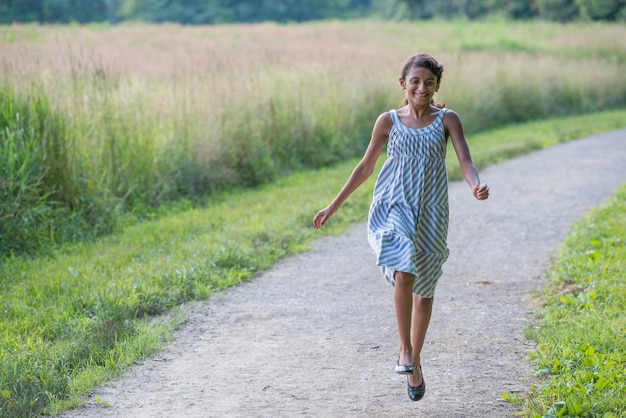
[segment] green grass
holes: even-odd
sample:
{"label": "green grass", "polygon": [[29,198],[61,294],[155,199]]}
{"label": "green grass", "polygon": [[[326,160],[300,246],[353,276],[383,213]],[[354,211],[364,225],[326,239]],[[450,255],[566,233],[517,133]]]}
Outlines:
{"label": "green grass", "polygon": [[[335,196],[357,161],[349,160],[336,167],[299,173],[253,190],[215,194],[204,208],[173,207],[170,214],[164,213],[155,220],[129,226],[120,232],[90,243],[61,246],[46,256],[33,259],[18,257],[7,258],[0,266],[0,339],[0,416],[34,416],[43,411],[51,413],[79,404],[82,396],[95,386],[107,380],[135,361],[160,349],[183,319],[178,308],[186,301],[207,299],[216,292],[249,279],[284,256],[306,250],[310,241],[322,234],[342,233],[352,222],[365,220],[374,181],[374,176],[351,197],[321,233],[312,228],[312,216]],[[612,130],[626,125],[626,111],[597,114],[591,117],[570,118],[520,125],[469,138],[474,155],[485,166],[509,157],[576,137],[575,132],[588,133]],[[516,138],[515,153],[503,138]],[[451,161],[451,170],[459,164]]]}
{"label": "green grass", "polygon": [[610,202],[597,209],[576,224],[563,246],[560,255],[551,275],[549,285],[541,299],[544,305],[537,313],[527,331],[528,336],[538,344],[531,356],[535,372],[541,383],[535,384],[523,403],[525,416],[534,418],[549,417],[626,417],[626,314],[626,184]]}

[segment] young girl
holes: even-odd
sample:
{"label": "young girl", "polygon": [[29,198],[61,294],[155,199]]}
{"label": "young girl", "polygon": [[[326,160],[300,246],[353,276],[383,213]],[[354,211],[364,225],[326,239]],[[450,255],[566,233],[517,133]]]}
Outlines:
{"label": "young girl", "polygon": [[422,374],[420,356],[431,315],[436,284],[442,273],[442,266],[448,256],[447,240],[448,220],[448,187],[445,161],[447,140],[451,139],[465,179],[476,199],[485,200],[490,196],[487,184],[481,184],[464,135],[461,121],[456,112],[434,104],[433,96],[439,88],[444,67],[428,54],[415,54],[407,60],[401,71],[399,82],[405,93],[404,107],[381,114],[376,120],[368,148],[339,193],[330,205],[316,214],[313,221],[315,228],[320,229],[348,198],[373,172],[378,158],[386,144],[388,157],[377,179],[368,218],[368,239],[377,256],[376,264],[381,267],[384,277],[394,288],[394,300],[400,343],[395,373],[407,375],[407,389],[410,400],[419,401],[425,394],[425,382]]}

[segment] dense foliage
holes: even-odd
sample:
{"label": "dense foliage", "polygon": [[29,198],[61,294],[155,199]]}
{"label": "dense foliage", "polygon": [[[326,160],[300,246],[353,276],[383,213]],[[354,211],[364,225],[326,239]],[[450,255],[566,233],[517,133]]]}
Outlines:
{"label": "dense foliage", "polygon": [[391,19],[463,18],[473,20],[495,15],[513,19],[537,18],[554,21],[593,20],[626,21],[626,1],[622,0],[461,0],[439,1],[417,0],[204,0],[97,0],[90,1],[76,0],[2,0],[0,4],[0,23],[23,22],[58,23],[118,22],[127,20],[153,22],[174,22],[188,24],[206,24],[273,21],[280,22],[299,22],[324,19],[343,19],[369,17]]}

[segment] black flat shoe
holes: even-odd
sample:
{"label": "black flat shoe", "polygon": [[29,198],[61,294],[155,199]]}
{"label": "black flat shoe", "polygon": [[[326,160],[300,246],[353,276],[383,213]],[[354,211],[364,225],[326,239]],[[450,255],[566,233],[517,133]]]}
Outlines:
{"label": "black flat shoe", "polygon": [[395,368],[395,372],[402,375],[413,375],[414,373],[414,367],[411,363],[411,365],[400,365],[399,362],[399,357],[398,355],[398,360]]}
{"label": "black flat shoe", "polygon": [[[422,399],[425,393],[425,381],[422,373],[422,382],[420,386],[414,387],[409,384],[408,377],[407,380],[407,390],[409,398],[414,401],[418,401]],[[420,371],[422,370],[420,364]]]}

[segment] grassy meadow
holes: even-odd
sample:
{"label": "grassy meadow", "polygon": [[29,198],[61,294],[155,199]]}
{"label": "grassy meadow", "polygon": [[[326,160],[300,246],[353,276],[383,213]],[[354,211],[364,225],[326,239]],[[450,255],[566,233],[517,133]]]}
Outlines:
{"label": "grassy meadow", "polygon": [[396,78],[405,58],[418,50],[432,53],[446,66],[439,100],[460,113],[469,134],[513,123],[626,107],[626,29],[621,25],[504,22],[484,23],[452,22],[377,22],[360,21],[280,25],[273,24],[190,27],[176,25],[64,26],[15,25],[0,27],[0,159],[9,163],[0,167],[0,191],[5,198],[0,203],[0,255],[38,254],[62,242],[74,242],[97,237],[156,214],[155,208],[184,199],[197,204],[216,191],[261,185],[298,170],[328,166],[362,153],[377,114],[399,105],[402,95]]}
{"label": "grassy meadow", "polygon": [[[81,403],[81,396],[146,355],[157,352],[184,318],[182,303],[207,298],[216,291],[249,279],[285,255],[305,250],[315,234],[311,224],[313,214],[337,192],[365,147],[376,115],[401,103],[402,95],[397,82],[399,68],[407,56],[418,50],[431,52],[446,65],[439,99],[461,114],[478,168],[553,144],[626,126],[626,28],[619,26],[588,24],[562,25],[543,23],[422,23],[326,22],[301,25],[252,25],[201,27],[129,25],[117,26],[0,26],[0,159],[0,230],[0,313],[0,416],[35,416],[43,412],[52,414]],[[373,179],[352,196],[324,233],[338,233],[366,216]],[[458,163],[449,162],[450,178],[459,179]]]}

